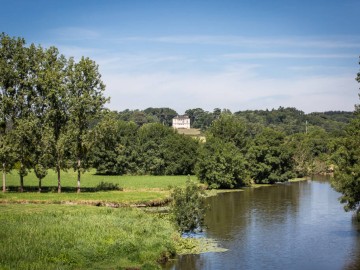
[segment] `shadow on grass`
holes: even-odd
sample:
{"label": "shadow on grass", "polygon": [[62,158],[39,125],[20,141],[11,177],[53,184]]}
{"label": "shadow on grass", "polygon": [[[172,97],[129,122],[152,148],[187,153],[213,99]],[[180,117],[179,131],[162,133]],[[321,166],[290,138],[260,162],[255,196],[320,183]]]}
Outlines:
{"label": "shadow on grass", "polygon": [[[88,187],[81,187],[81,192],[93,192],[106,191],[110,191],[114,190],[123,191],[123,188],[120,188],[120,187],[116,189],[112,188],[106,189],[108,188]],[[41,189],[41,193],[57,193],[59,187],[55,186],[43,186]],[[74,187],[62,187],[61,190],[62,192],[71,193],[76,193],[78,188]],[[37,192],[39,191],[37,186],[24,186],[24,192]],[[19,192],[20,190],[19,186],[7,186],[7,191],[12,192]]]}

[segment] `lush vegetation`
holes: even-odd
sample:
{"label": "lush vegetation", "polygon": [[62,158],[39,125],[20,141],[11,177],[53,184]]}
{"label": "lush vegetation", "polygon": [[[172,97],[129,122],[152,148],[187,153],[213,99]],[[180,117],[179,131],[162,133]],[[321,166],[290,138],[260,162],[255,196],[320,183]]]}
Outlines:
{"label": "lush vegetation", "polygon": [[[332,183],[335,189],[342,193],[341,202],[345,204],[345,210],[357,210],[359,220],[360,218],[360,105],[357,105],[355,112],[356,117],[346,129],[346,136],[341,140],[339,142],[336,153],[334,156],[334,160],[336,164],[335,173]],[[357,75],[356,79],[360,84],[360,71]]]}
{"label": "lush vegetation", "polygon": [[0,205],[0,236],[1,240],[0,257],[0,269],[127,269],[131,268],[138,269],[156,269],[160,268],[158,263],[163,262],[174,255],[176,251],[174,239],[178,239],[178,234],[170,221],[161,215],[145,213],[139,209],[121,208],[102,208],[94,207],[51,205]]}
{"label": "lush vegetation", "polygon": [[201,231],[204,224],[205,208],[206,210],[204,199],[204,190],[196,183],[189,180],[187,182],[185,187],[175,187],[173,190],[171,195],[172,201],[170,210],[174,221],[178,228],[182,232],[190,232]]}

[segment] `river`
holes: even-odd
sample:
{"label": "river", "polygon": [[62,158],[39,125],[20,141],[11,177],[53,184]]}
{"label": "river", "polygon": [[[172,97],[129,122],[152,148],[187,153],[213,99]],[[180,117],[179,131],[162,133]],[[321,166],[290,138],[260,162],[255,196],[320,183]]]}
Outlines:
{"label": "river", "polygon": [[339,194],[331,188],[328,180],[317,177],[312,180],[291,183],[279,184],[269,187],[264,187],[237,192],[223,193],[207,199],[210,209],[207,213],[205,222],[208,227],[205,232],[205,236],[216,240],[221,247],[229,250],[225,252],[212,252],[195,255],[182,255],[167,269],[215,269],[286,269],[317,270],[360,269],[360,226],[352,217],[352,213],[346,213],[338,200]]}

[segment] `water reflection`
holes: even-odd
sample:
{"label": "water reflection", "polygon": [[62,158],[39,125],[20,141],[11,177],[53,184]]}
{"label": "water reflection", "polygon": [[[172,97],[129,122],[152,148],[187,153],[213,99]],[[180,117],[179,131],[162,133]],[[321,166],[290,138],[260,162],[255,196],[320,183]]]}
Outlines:
{"label": "water reflection", "polygon": [[170,269],[360,269],[360,242],[359,223],[351,223],[351,213],[345,213],[338,201],[339,194],[332,190],[326,178],[318,181],[307,181],[283,184],[255,189],[247,189],[242,192],[224,193],[208,199],[211,209],[207,214],[206,221],[207,226],[206,235],[218,241],[222,247],[229,249],[226,253],[205,253],[207,254],[181,256]]}

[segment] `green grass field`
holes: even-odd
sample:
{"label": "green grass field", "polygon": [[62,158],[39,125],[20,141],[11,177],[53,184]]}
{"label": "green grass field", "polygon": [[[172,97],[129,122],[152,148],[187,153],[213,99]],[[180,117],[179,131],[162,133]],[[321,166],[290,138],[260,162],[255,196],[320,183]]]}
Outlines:
{"label": "green grass field", "polygon": [[[184,186],[188,176],[150,176],[146,175],[136,176],[127,175],[121,176],[112,176],[96,175],[94,169],[93,169],[81,175],[81,187],[94,187],[102,181],[107,182],[117,183],[125,189],[132,189],[136,190],[141,189],[169,189],[169,186]],[[77,173],[72,170],[68,170],[67,172],[61,172],[61,183],[62,187],[76,187],[77,182]],[[42,186],[51,186],[57,188],[57,176],[55,171],[49,170],[47,175],[42,182]],[[19,176],[17,171],[13,170],[11,173],[7,174],[7,186],[19,186]],[[34,173],[30,172],[24,179],[24,186],[38,186],[38,181]],[[196,176],[191,176],[191,180],[197,181]]]}
{"label": "green grass field", "polygon": [[0,206],[0,269],[125,269],[157,269],[161,267],[158,263],[175,254],[175,239],[179,239],[179,235],[166,216],[155,214],[146,213],[139,209],[127,208],[117,208],[64,205],[29,205],[9,204]]}
{"label": "green grass field", "polygon": [[[196,252],[199,248],[199,243],[193,239],[182,239],[170,221],[167,215],[126,207],[116,208],[120,206],[147,206],[160,205],[168,200],[170,193],[169,186],[185,186],[188,176],[105,176],[95,175],[93,170],[82,175],[82,186],[85,190],[96,186],[101,182],[117,183],[124,191],[74,192],[76,184],[76,173],[72,171],[62,172],[62,184],[63,190],[74,190],[58,193],[56,175],[54,171],[49,171],[41,186],[45,187],[53,187],[49,191],[40,193],[28,190],[36,190],[38,182],[34,174],[30,173],[24,180],[25,192],[13,192],[0,193],[0,269],[156,269],[161,268],[159,262],[163,262],[177,252]],[[19,186],[19,177],[16,171],[7,175],[7,185],[15,189]],[[191,179],[197,181],[196,177],[191,175]],[[91,205],[105,206],[113,207],[96,207]]]}
{"label": "green grass field", "polygon": [[[170,186],[184,186],[189,176],[131,176],[127,175],[123,176],[110,176],[96,175],[94,170],[82,174],[81,185],[84,191],[88,188],[93,188],[101,182],[105,182],[116,183],[125,190],[121,191],[92,192],[82,192],[79,194],[75,193],[77,174],[72,170],[61,173],[63,192],[60,194],[57,193],[57,177],[55,171],[49,170],[48,175],[43,179],[42,184],[43,190],[49,190],[53,192],[47,192],[37,193],[38,180],[33,173],[29,173],[24,179],[25,193],[13,192],[7,192],[0,195],[0,203],[54,203],[58,204],[63,203],[72,203],[96,205],[117,205],[121,206],[134,205],[145,205],[147,206],[158,205],[166,202],[170,194]],[[16,191],[19,184],[19,177],[17,171],[13,171],[7,175],[7,186]],[[197,181],[196,176],[190,176],[191,180]]]}

